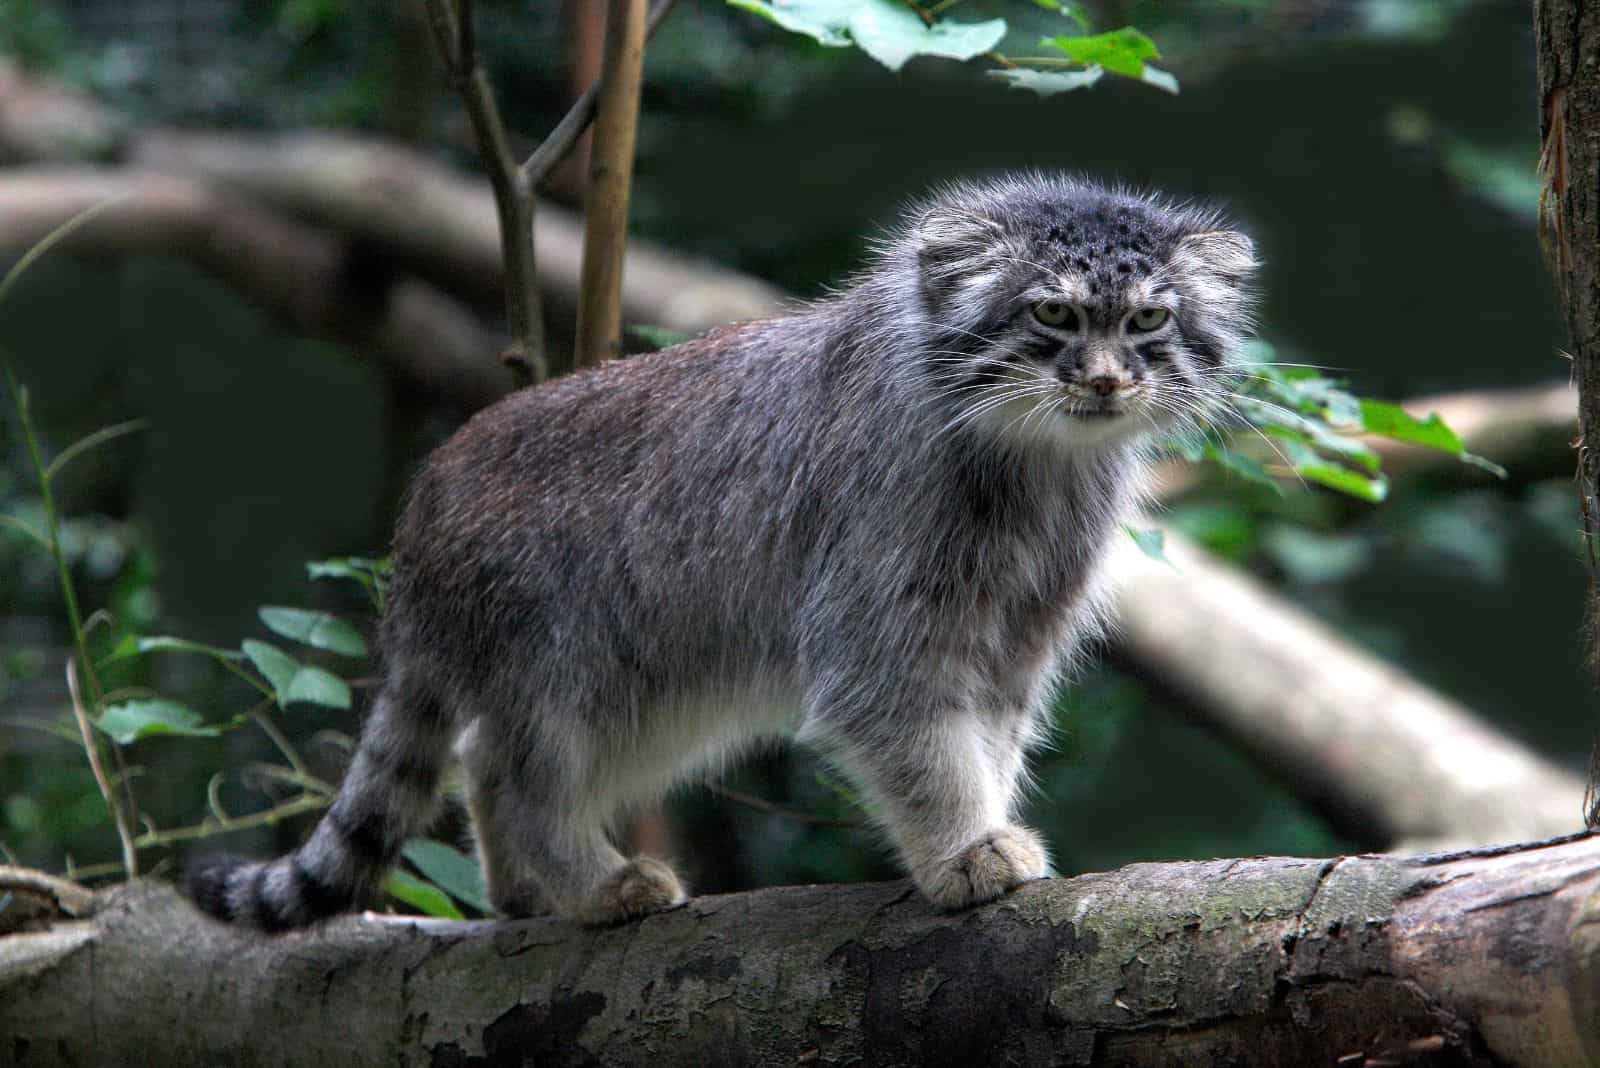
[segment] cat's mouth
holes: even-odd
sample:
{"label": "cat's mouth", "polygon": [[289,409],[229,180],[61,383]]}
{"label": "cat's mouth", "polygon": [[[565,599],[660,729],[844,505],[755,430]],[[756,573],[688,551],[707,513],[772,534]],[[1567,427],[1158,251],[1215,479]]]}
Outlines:
{"label": "cat's mouth", "polygon": [[1126,414],[1126,409],[1120,406],[1102,406],[1094,408],[1079,408],[1069,412],[1072,417],[1093,421],[1104,421],[1118,418]]}

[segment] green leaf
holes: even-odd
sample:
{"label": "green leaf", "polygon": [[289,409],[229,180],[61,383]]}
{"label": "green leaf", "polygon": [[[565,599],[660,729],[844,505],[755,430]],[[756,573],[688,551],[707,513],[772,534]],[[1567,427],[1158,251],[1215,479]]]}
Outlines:
{"label": "green leaf", "polygon": [[465,918],[441,889],[398,868],[390,871],[385,880],[384,889],[387,894],[417,909],[427,916],[458,920]]}
{"label": "green leaf", "polygon": [[1375,475],[1381,466],[1381,459],[1371,448],[1359,441],[1339,434],[1321,420],[1307,417],[1249,397],[1240,397],[1235,404],[1253,422],[1280,438],[1306,442],[1359,464]]}
{"label": "green leaf", "polygon": [[1360,403],[1361,422],[1367,431],[1390,439],[1437,450],[1458,457],[1462,462],[1482,469],[1503,479],[1509,476],[1505,468],[1483,457],[1467,452],[1458,435],[1435,413],[1431,413],[1426,420],[1419,420],[1394,404],[1363,399]]}
{"label": "green leaf", "polygon": [[728,0],[729,5],[762,17],[787,30],[806,35],[827,47],[848,47],[852,42],[847,32],[852,9],[857,6],[854,0],[756,0]]}
{"label": "green leaf", "polygon": [[1256,517],[1253,511],[1240,506],[1229,499],[1219,501],[1191,503],[1177,506],[1165,516],[1168,523],[1202,545],[1213,554],[1231,560],[1244,560],[1256,547]]}
{"label": "green leaf", "polygon": [[1399,405],[1363,399],[1360,403],[1361,423],[1368,432],[1395,440],[1438,450],[1457,456],[1463,453],[1464,447],[1458,436],[1434,412],[1425,420],[1419,420],[1402,409]]}
{"label": "green leaf", "polygon": [[285,708],[292,703],[303,702],[348,710],[351,704],[351,691],[342,679],[320,668],[303,664],[269,643],[246,639],[241,647],[246,656],[272,687],[278,705]]}
{"label": "green leaf", "polygon": [[1158,528],[1142,529],[1124,525],[1124,529],[1141,552],[1152,559],[1173,566],[1165,554],[1164,532]]}
{"label": "green leaf", "polygon": [[165,699],[130,700],[109,706],[93,725],[120,744],[126,745],[145,737],[164,734],[198,737],[216,737],[235,723],[206,725],[199,714],[180,703]]}
{"label": "green leaf", "polygon": [[911,58],[922,55],[964,60],[991,50],[1006,34],[1006,22],[1000,18],[972,24],[941,19],[930,26],[901,0],[728,0],[731,6],[754,13],[786,29],[809,36],[824,46],[837,47],[854,44],[891,70],[898,70]]}
{"label": "green leaf", "polygon": [[1388,487],[1387,480],[1381,475],[1366,476],[1354,470],[1331,463],[1303,463],[1295,465],[1294,470],[1299,476],[1307,480],[1371,503],[1378,503],[1386,499]]}
{"label": "green leaf", "polygon": [[656,350],[672,347],[691,339],[691,334],[665,327],[648,325],[634,325],[627,328],[628,332]]}
{"label": "green leaf", "polygon": [[378,610],[382,611],[384,598],[392,572],[392,561],[388,558],[374,558],[351,556],[306,563],[308,575],[313,580],[328,578],[351,580],[361,585]]}
{"label": "green leaf", "polygon": [[366,642],[350,625],[326,612],[315,612],[297,608],[276,606],[262,606],[258,611],[259,619],[274,633],[312,647],[354,657],[366,656],[367,652]]}
{"label": "green leaf", "polygon": [[237,661],[243,659],[243,655],[238,651],[220,648],[172,636],[129,636],[124,638],[107,657],[105,663],[141,654],[156,652],[177,652],[198,654],[220,660]]}
{"label": "green leaf", "polygon": [[457,900],[482,913],[492,914],[494,910],[488,899],[480,867],[474,860],[448,845],[432,839],[412,838],[404,847],[403,856],[434,884],[443,889]]}
{"label": "green leaf", "polygon": [[1013,88],[1030,90],[1042,96],[1048,96],[1092,86],[1103,77],[1103,70],[1097,66],[1081,71],[1041,71],[1017,68],[988,70],[985,75],[1005,82]]}
{"label": "green leaf", "polygon": [[1280,496],[1284,490],[1261,464],[1252,458],[1219,445],[1207,445],[1205,456],[1226,470],[1238,475],[1247,481],[1269,487]]}
{"label": "green leaf", "polygon": [[1482,456],[1467,452],[1461,452],[1460,457],[1462,462],[1490,473],[1503,480],[1509,478],[1509,473],[1506,468]]}
{"label": "green leaf", "polygon": [[308,562],[306,566],[308,575],[311,579],[335,578],[352,580],[366,585],[376,581],[386,581],[393,568],[388,558],[374,558],[351,556]]}
{"label": "green leaf", "polygon": [[930,27],[911,9],[897,0],[864,0],[855,6],[848,23],[849,32],[856,45],[890,70],[897,71],[909,60],[917,56],[932,56],[965,61],[992,50],[1006,34],[1007,24],[1002,18],[969,24],[940,19]]}
{"label": "green leaf", "polygon": [[1144,79],[1145,60],[1162,58],[1152,39],[1133,27],[1125,28],[1097,35],[1048,37],[1041,40],[1041,45],[1058,50],[1076,62],[1086,65],[1098,65],[1111,72],[1138,79]]}
{"label": "green leaf", "polygon": [[1145,83],[1175,95],[1180,94],[1180,86],[1177,77],[1165,70],[1145,64],[1139,78]]}
{"label": "green leaf", "polygon": [[1328,383],[1328,388],[1319,391],[1323,417],[1330,423],[1336,426],[1353,427],[1363,427],[1364,423],[1361,412],[1361,401],[1350,393],[1332,385],[1331,380],[1319,379],[1320,382]]}
{"label": "green leaf", "polygon": [[46,550],[50,550],[50,542],[44,535],[22,520],[12,516],[0,514],[0,527],[8,528],[16,531],[28,538]]}

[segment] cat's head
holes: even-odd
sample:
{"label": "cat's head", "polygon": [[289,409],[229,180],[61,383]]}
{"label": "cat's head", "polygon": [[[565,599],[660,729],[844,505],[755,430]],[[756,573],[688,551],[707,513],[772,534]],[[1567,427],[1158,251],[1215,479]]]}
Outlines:
{"label": "cat's head", "polygon": [[1251,327],[1251,278],[1257,266],[1252,241],[1215,213],[1059,175],[1028,174],[951,187],[914,211],[907,239],[914,261],[928,379],[936,397],[958,425],[997,427],[1007,434],[1038,434],[1069,445],[1094,445],[1181,426],[1223,401],[1228,390],[1228,363]]}

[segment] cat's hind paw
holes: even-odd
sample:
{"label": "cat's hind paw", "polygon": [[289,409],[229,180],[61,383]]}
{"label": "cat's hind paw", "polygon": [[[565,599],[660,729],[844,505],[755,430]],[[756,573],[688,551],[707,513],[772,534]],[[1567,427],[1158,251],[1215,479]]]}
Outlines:
{"label": "cat's hind paw", "polygon": [[1047,876],[1049,868],[1046,851],[1037,833],[1025,827],[1012,825],[991,829],[952,858],[934,863],[916,874],[916,882],[925,895],[938,907],[947,910],[958,910],[996,899],[1025,882]]}
{"label": "cat's hind paw", "polygon": [[599,884],[575,917],[586,926],[608,926],[622,923],[681,904],[688,899],[684,888],[672,869],[666,864],[656,859],[640,856],[629,861]]}

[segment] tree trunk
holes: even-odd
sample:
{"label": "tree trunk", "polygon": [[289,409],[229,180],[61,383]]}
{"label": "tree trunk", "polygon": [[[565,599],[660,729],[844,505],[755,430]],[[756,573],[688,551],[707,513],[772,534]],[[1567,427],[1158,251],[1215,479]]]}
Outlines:
{"label": "tree trunk", "polygon": [[135,883],[101,894],[93,917],[0,939],[0,1062],[21,1066],[157,1062],[167,1065],[782,1065],[786,1064],[1275,1065],[1600,1065],[1600,837],[1406,860],[1376,855],[1326,860],[1269,858],[1132,866],[1117,872],[1032,883],[997,904],[953,916],[935,913],[905,884],[781,888],[691,901],[686,907],[611,931],[585,932],[556,920],[456,922],[363,916],[342,918],[313,931],[271,937],[206,920],[161,883]]}
{"label": "tree trunk", "polygon": [[[1574,372],[1579,394],[1578,482],[1582,517],[1592,565],[1586,640],[1593,665],[1600,671],[1600,584],[1593,569],[1600,535],[1600,6],[1568,0],[1535,0],[1535,28],[1541,140],[1540,170],[1544,188],[1540,209],[1541,237],[1556,277],[1568,328]],[[1590,826],[1600,825],[1600,804],[1592,772],[1587,818]]]}

